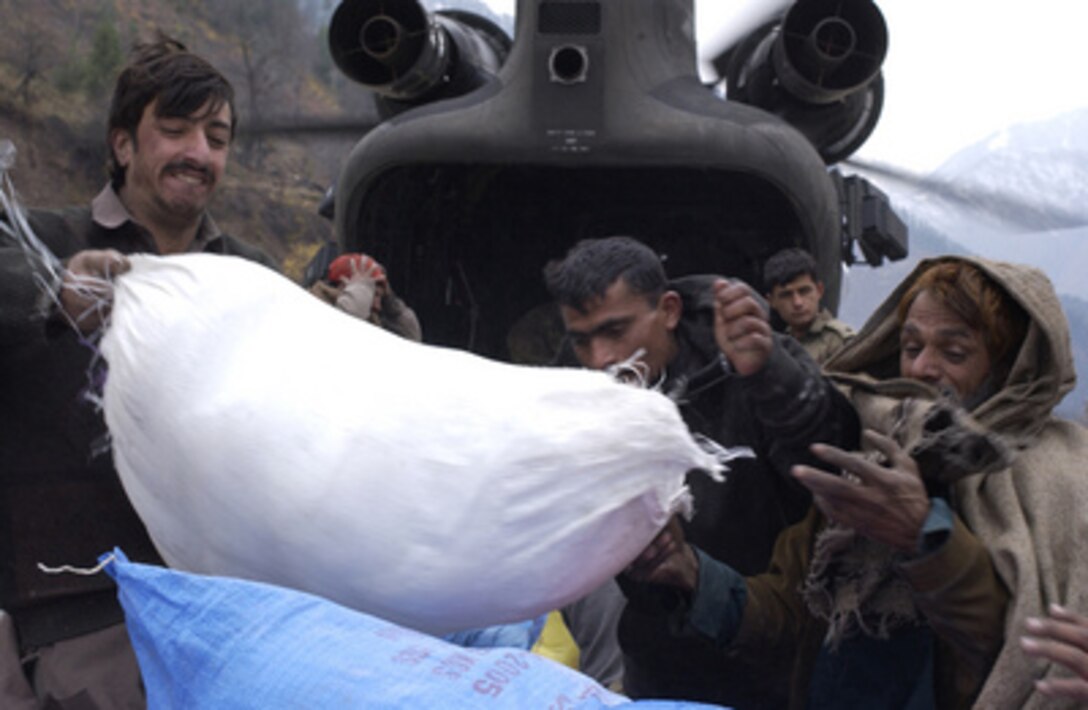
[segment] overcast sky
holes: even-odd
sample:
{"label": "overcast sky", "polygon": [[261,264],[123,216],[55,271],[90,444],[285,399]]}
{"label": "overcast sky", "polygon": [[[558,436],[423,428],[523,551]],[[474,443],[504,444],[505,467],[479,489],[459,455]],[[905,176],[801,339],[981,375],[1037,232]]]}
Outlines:
{"label": "overcast sky", "polygon": [[[886,94],[883,118],[858,156],[928,173],[959,150],[1009,126],[1088,106],[1088,81],[1079,70],[1088,64],[1088,4],[1080,0],[1032,0],[1028,2],[1003,2],[999,0],[877,0],[889,28],[889,49],[884,67]],[[695,0],[699,52],[708,56],[739,36],[738,28],[755,26],[761,17],[790,4],[782,0]],[[513,13],[516,0],[487,0],[497,11]]]}
{"label": "overcast sky", "polygon": [[[1045,118],[1088,105],[1088,83],[1080,69],[1088,64],[1087,4],[1073,0],[1032,0],[1028,2],[996,2],[992,0],[881,0],[877,2],[888,26],[889,46],[884,71],[886,93],[884,111],[876,130],[858,155],[925,172],[933,169],[955,152],[1011,125]],[[754,8],[789,4],[770,0],[696,0],[697,38],[701,47],[729,38],[728,28]]]}

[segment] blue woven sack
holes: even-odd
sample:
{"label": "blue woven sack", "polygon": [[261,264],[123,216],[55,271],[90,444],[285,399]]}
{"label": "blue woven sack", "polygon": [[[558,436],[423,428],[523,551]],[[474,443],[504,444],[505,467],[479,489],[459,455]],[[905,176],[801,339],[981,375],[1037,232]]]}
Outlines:
{"label": "blue woven sack", "polygon": [[409,630],[308,594],[262,583],[185,573],[161,567],[130,563],[119,549],[103,557],[106,571],[116,580],[129,631],[141,669],[151,710],[252,709],[438,708],[543,709],[589,710],[617,706],[674,710],[708,707],[691,703],[660,701],[633,701],[604,689],[590,678],[543,657],[515,648],[463,648],[435,637]]}

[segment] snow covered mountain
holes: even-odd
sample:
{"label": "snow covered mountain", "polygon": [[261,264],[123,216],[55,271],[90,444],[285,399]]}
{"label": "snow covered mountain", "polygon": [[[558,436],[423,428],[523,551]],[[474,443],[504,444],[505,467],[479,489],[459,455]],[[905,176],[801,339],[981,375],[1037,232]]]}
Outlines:
{"label": "snow covered mountain", "polygon": [[896,191],[897,200],[905,209],[972,252],[1002,259],[1030,263],[1043,269],[1050,276],[1059,292],[1088,299],[1088,212],[1088,110],[1082,110],[1047,121],[1013,127],[957,154],[937,171],[934,177],[952,188],[951,199],[924,191]]}
{"label": "snow covered mountain", "polygon": [[1088,108],[1041,122],[1012,127],[958,153],[930,176],[914,181],[872,178],[888,195],[910,228],[910,255],[904,261],[872,269],[864,265],[854,266],[844,280],[840,317],[859,327],[872,310],[921,258],[946,253],[973,253],[991,258],[1031,264],[1040,268],[1053,280],[1069,319],[1080,385],[1059,407],[1064,416],[1081,419],[1088,404]]}

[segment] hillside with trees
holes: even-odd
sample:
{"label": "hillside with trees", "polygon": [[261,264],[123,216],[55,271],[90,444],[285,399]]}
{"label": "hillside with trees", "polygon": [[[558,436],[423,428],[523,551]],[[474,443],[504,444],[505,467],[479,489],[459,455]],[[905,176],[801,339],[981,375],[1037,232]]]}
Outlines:
{"label": "hillside with trees", "polygon": [[12,176],[24,205],[48,207],[87,202],[106,182],[105,124],[113,81],[134,42],[150,39],[160,30],[188,45],[222,70],[234,84],[240,127],[229,168],[212,205],[212,213],[223,229],[259,244],[283,262],[286,274],[298,279],[308,259],[332,232],[331,224],[315,212],[328,185],[335,180],[341,160],[359,135],[290,137],[245,130],[256,123],[287,125],[323,118],[365,117],[373,113],[368,92],[341,75],[330,59],[319,18],[328,17],[328,5],[316,0],[38,0],[32,3],[0,0],[4,29],[0,34],[0,137],[14,141],[19,154]]}

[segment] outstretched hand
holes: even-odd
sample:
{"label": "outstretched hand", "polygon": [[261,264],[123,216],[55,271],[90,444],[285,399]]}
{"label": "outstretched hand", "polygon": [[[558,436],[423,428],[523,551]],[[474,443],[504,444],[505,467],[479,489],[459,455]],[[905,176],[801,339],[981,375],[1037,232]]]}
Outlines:
{"label": "outstretched hand", "polygon": [[916,463],[895,441],[872,430],[866,430],[862,436],[887,458],[887,466],[868,460],[861,454],[847,452],[831,445],[815,444],[810,449],[821,460],[851,473],[859,479],[861,483],[805,465],[794,466],[791,472],[813,494],[816,505],[830,520],[854,529],[862,535],[908,554],[916,549],[918,538],[931,506]]}
{"label": "outstretched hand", "polygon": [[1053,603],[1048,610],[1048,618],[1031,617],[1026,620],[1025,626],[1026,632],[1020,639],[1021,648],[1028,655],[1051,661],[1065,667],[1074,675],[1069,678],[1050,678],[1036,681],[1036,688],[1043,695],[1056,698],[1068,698],[1082,702],[1088,702],[1088,619]]}
{"label": "outstretched hand", "polygon": [[736,372],[743,376],[754,374],[762,369],[771,355],[774,343],[768,313],[763,303],[746,283],[738,280],[718,279],[714,285],[715,309],[714,333],[718,346]]}
{"label": "outstretched hand", "polygon": [[86,250],[78,252],[69,259],[65,268],[59,297],[61,310],[68,320],[83,334],[90,333],[100,327],[108,316],[112,302],[112,280],[131,269],[129,259],[116,250],[103,250]]}
{"label": "outstretched hand", "polygon": [[634,581],[677,587],[687,591],[693,591],[697,582],[698,570],[698,561],[692,549],[686,542],[678,519],[674,516],[666,526],[627,568],[624,573]]}

